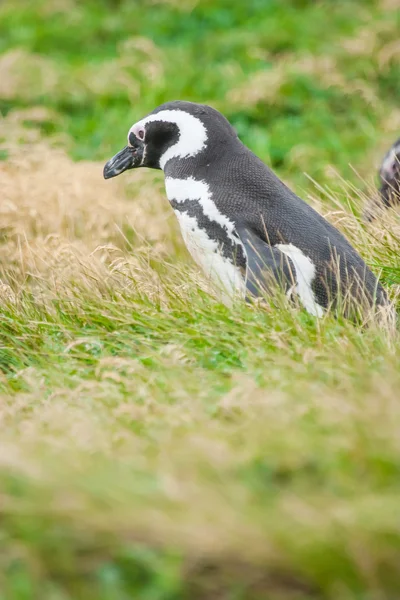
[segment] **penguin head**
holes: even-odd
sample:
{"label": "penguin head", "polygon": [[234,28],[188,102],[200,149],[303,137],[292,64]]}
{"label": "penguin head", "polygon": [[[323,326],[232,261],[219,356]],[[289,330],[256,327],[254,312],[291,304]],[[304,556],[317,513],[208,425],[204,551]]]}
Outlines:
{"label": "penguin head", "polygon": [[400,138],[393,145],[384,157],[379,173],[379,177],[381,186],[379,191],[381,199],[386,206],[390,206],[394,203],[400,202]]}
{"label": "penguin head", "polygon": [[104,168],[104,175],[106,179],[113,177],[129,169],[140,167],[147,167],[157,169],[164,169],[166,165],[171,159],[182,160],[193,157],[205,157],[210,148],[216,148],[221,149],[221,144],[228,143],[237,137],[236,132],[224,116],[212,107],[185,101],[172,101],[158,107],[131,127],[128,133],[128,145],[107,162]]}

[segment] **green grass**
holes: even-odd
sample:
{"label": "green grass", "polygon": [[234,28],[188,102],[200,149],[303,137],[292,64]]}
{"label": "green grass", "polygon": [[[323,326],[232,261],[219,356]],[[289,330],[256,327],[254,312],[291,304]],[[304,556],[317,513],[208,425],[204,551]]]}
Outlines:
{"label": "green grass", "polygon": [[102,180],[102,163],[123,145],[129,125],[162,102],[177,98],[213,103],[232,121],[245,143],[343,230],[396,299],[400,282],[400,230],[395,212],[366,227],[358,221],[364,199],[370,196],[377,162],[398,133],[399,62],[396,53],[398,25],[391,1],[272,0],[183,2],[38,0],[4,1],[0,4],[0,111],[4,117],[0,139],[0,306],[0,600],[209,600],[395,600],[400,586],[400,473],[399,336],[373,326],[365,328],[328,316],[319,321],[278,299],[267,308],[238,304],[228,309],[211,297],[184,249],[157,174],[135,172],[107,183]]}
{"label": "green grass", "polygon": [[[262,1],[254,0],[250,2],[204,1],[191,8],[191,2],[150,4],[136,1],[78,3],[73,10],[58,10],[45,0],[22,2],[20,10],[9,1],[0,6],[0,52],[18,48],[45,58],[47,67],[54,71],[55,83],[49,87],[46,67],[42,75],[33,67],[13,97],[12,106],[45,105],[55,109],[60,116],[51,126],[73,137],[72,153],[77,158],[105,158],[122,144],[130,124],[164,101],[182,99],[212,103],[222,110],[238,129],[244,141],[283,175],[289,175],[294,183],[307,187],[303,169],[323,183],[325,164],[334,164],[346,178],[353,176],[348,163],[358,168],[382,137],[382,119],[396,109],[400,77],[398,61],[389,58],[382,62],[383,50],[396,42],[398,30],[394,13],[384,9],[379,2],[347,0],[339,5],[334,2]],[[288,73],[276,93],[256,101],[236,102],[230,94],[239,86],[247,87],[253,74],[278,68],[282,61],[289,61]],[[329,72],[331,67],[318,67],[312,72],[302,73],[302,60],[308,57],[330,59],[341,79]],[[369,44],[358,53],[342,46],[343,41],[356,38],[365,29],[370,31]],[[293,158],[293,149],[301,142],[307,157],[305,161]],[[11,105],[7,100],[2,109],[7,112]]]}
{"label": "green grass", "polygon": [[177,296],[173,271],[164,290],[163,308],[152,298],[102,289],[100,281],[89,292],[76,287],[73,299],[60,291],[53,305],[41,305],[25,294],[6,311],[1,322],[4,418],[1,482],[2,494],[2,565],[4,598],[126,598],[131,597],[168,598],[222,596],[236,598],[329,598],[340,592],[350,598],[364,598],[368,589],[392,598],[398,587],[398,501],[400,464],[398,450],[398,341],[390,343],[379,331],[364,331],[329,318],[321,324],[304,314],[273,308],[268,312],[241,306],[230,311],[198,292]]}

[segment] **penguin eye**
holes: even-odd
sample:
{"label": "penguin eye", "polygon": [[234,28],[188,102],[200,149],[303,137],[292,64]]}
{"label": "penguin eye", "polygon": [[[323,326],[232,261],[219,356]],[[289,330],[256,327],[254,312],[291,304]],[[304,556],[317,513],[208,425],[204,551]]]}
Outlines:
{"label": "penguin eye", "polygon": [[142,128],[140,129],[139,129],[137,133],[137,137],[141,140],[143,140],[145,135],[145,132],[143,128]]}

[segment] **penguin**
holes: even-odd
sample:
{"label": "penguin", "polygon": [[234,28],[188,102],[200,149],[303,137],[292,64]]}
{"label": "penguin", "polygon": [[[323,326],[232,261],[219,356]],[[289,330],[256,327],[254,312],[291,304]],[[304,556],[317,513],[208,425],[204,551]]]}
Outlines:
{"label": "penguin", "polygon": [[400,204],[400,137],[393,144],[384,156],[378,174],[379,185],[377,197],[371,198],[366,204],[363,215],[363,220],[368,223],[374,220],[383,211]]}
{"label": "penguin", "polygon": [[163,170],[167,197],[177,217],[183,239],[191,255],[220,292],[224,302],[229,303],[237,296],[246,300],[271,294],[277,286],[289,298],[298,299],[307,312],[321,318],[329,309],[340,310],[347,316],[389,305],[385,291],[359,254],[338,230],[284,184],[239,138],[234,128],[220,112],[210,106],[186,101],[177,100],[162,104],[133,125],[128,132],[128,144],[105,164],[103,173],[105,180],[114,177],[129,169],[144,167]]}
{"label": "penguin", "polygon": [[379,172],[380,187],[379,191],[380,197],[384,206],[387,207],[400,203],[400,137],[391,147],[384,157]]}

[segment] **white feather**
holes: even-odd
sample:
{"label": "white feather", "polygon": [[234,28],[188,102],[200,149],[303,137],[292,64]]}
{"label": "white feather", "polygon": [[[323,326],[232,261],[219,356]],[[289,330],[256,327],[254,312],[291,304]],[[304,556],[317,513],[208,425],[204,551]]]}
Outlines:
{"label": "white feather", "polygon": [[202,269],[205,274],[222,295],[222,299],[226,304],[230,305],[233,297],[237,294],[243,298],[245,294],[245,282],[239,268],[221,254],[219,247],[218,242],[208,236],[206,231],[200,228],[196,218],[188,215],[187,213],[176,210],[175,211],[180,227],[183,239],[193,259]]}
{"label": "white feather", "polygon": [[313,291],[311,285],[315,277],[315,267],[310,258],[305,255],[301,250],[292,244],[277,244],[276,247],[282,252],[290,258],[294,265],[297,283],[295,287],[295,290],[306,310],[311,314],[318,317],[322,317],[324,313],[324,309],[317,302]]}
{"label": "white feather", "polygon": [[[167,177],[165,179],[166,194],[169,200],[174,200],[178,202],[183,202],[186,200],[198,200],[203,210],[203,213],[211,220],[216,222],[221,226],[225,228],[228,233],[232,234],[235,228],[234,223],[227,217],[221,213],[213,200],[207,182],[200,180],[195,180],[192,176],[185,179],[179,179]],[[232,238],[235,243],[237,238]]]}
{"label": "white feather", "polygon": [[[239,268],[222,255],[218,242],[209,237],[206,231],[199,227],[197,219],[180,210],[175,210],[180,226],[184,241],[190,253],[195,261],[220,289],[222,288],[226,292],[224,301],[232,297],[237,291],[243,297],[245,293],[245,281]],[[178,179],[166,177],[165,182],[167,196],[170,201],[183,202],[187,200],[197,201],[201,207],[204,215],[224,228],[233,244],[238,244],[244,249],[242,242],[234,235],[234,223],[221,213],[213,200],[207,183],[190,177],[186,179]]]}

